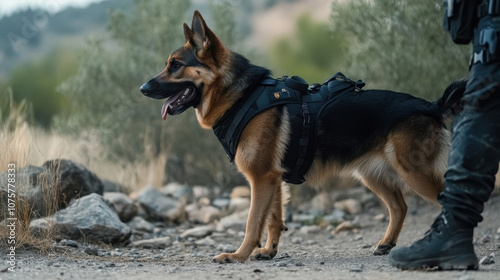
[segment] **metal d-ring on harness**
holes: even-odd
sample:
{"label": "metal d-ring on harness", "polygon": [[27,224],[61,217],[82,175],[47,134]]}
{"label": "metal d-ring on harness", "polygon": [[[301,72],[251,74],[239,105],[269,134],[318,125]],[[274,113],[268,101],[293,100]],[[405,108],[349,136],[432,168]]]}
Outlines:
{"label": "metal d-ring on harness", "polygon": [[264,110],[277,106],[286,106],[291,129],[290,139],[281,165],[288,171],[283,175],[283,181],[298,184],[305,182],[304,176],[307,172],[314,159],[316,149],[317,121],[326,105],[335,100],[343,94],[359,90],[366,84],[360,80],[352,81],[339,72],[321,84],[314,84],[310,86],[301,78],[296,76],[291,77],[285,76],[279,79],[265,78],[257,88],[246,94],[229,109],[213,128],[215,134],[225,150],[230,161],[234,162],[239,139],[244,128],[253,117]]}

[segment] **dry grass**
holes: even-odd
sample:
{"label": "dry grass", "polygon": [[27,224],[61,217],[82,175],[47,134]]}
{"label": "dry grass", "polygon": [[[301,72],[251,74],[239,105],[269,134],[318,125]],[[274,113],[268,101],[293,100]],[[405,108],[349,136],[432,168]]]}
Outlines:
{"label": "dry grass", "polygon": [[[164,173],[166,161],[166,154],[162,153],[158,156],[146,139],[144,144],[147,152],[141,156],[139,161],[132,163],[118,160],[114,161],[106,158],[105,148],[99,145],[94,132],[82,132],[81,136],[77,138],[58,134],[52,131],[47,131],[31,125],[28,119],[29,107],[26,102],[15,104],[12,100],[12,91],[9,90],[10,100],[8,105],[9,115],[2,119],[0,112],[0,168],[0,173],[7,171],[9,164],[15,164],[16,169],[29,165],[41,166],[47,160],[62,158],[71,160],[82,164],[102,179],[107,179],[118,183],[129,192],[136,191],[147,185],[160,187],[164,179]],[[17,190],[16,195],[16,215],[17,219],[16,236],[17,247],[25,245],[32,246],[45,250],[51,247],[52,233],[48,232],[41,238],[35,238],[29,231],[30,217],[30,211],[28,203],[19,198]],[[42,183],[43,196],[49,208],[49,213],[55,213],[57,205],[55,189],[47,183]],[[9,232],[6,226],[0,226],[0,243],[3,248],[6,243]],[[2,201],[2,207],[7,204]]]}

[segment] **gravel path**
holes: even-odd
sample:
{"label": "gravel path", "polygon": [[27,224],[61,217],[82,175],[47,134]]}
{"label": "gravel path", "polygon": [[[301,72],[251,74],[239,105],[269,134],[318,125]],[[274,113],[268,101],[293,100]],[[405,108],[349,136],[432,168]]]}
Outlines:
{"label": "gravel path", "polygon": [[[494,254],[494,263],[481,265],[479,271],[401,271],[390,266],[386,260],[386,256],[373,256],[370,252],[372,246],[383,236],[387,223],[373,218],[378,214],[385,213],[384,209],[376,208],[369,213],[362,213],[359,217],[359,223],[362,227],[358,232],[344,231],[332,236],[331,229],[321,229],[317,232],[305,234],[299,228],[290,230],[283,235],[277,257],[269,261],[249,261],[239,264],[213,264],[210,259],[224,248],[238,246],[242,239],[241,234],[220,233],[211,235],[208,239],[201,241],[194,239],[176,241],[170,246],[164,249],[142,249],[126,247],[116,248],[95,245],[94,247],[78,242],[67,244],[56,243],[51,253],[40,253],[33,249],[20,249],[16,251],[18,260],[15,272],[0,272],[0,280],[15,279],[70,279],[74,280],[87,279],[277,279],[420,279],[458,279],[462,280],[483,279],[500,279],[500,196],[496,195],[485,205],[484,220],[476,230],[474,240],[476,253],[480,259]],[[410,198],[408,203],[410,210],[398,244],[404,246],[423,236],[439,211],[438,207],[424,202],[419,203]],[[0,248],[1,255],[6,256],[5,248]],[[5,270],[3,262],[0,266],[0,270]]]}

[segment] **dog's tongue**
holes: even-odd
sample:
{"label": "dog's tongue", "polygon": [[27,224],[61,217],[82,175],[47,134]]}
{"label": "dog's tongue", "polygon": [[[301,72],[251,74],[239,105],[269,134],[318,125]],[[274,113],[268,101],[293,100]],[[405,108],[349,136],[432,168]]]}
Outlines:
{"label": "dog's tongue", "polygon": [[167,120],[166,119],[168,112],[169,101],[167,100],[162,107],[161,111],[161,115],[163,120]]}
{"label": "dog's tongue", "polygon": [[171,104],[179,98],[179,97],[182,93],[182,90],[181,92],[173,96],[168,99],[167,100],[162,107],[161,113],[163,121],[164,119],[165,121],[168,113],[168,109]]}
{"label": "dog's tongue", "polygon": [[165,120],[166,120],[167,115],[168,113],[168,109],[170,105],[174,100],[175,102],[175,98],[169,98],[164,104],[162,107],[161,111],[162,119]]}

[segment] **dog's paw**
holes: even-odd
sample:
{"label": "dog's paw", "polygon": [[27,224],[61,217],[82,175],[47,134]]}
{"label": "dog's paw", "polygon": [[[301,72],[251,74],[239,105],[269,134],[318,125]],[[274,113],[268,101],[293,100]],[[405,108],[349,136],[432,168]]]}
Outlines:
{"label": "dog's paw", "polygon": [[212,260],[212,262],[217,263],[223,264],[224,263],[235,263],[239,262],[240,263],[245,262],[248,257],[244,257],[238,254],[232,253],[226,253],[215,256]]}
{"label": "dog's paw", "polygon": [[255,249],[253,253],[252,254],[251,259],[260,260],[270,260],[276,256],[278,251],[276,246],[272,248],[263,248]]}
{"label": "dog's paw", "polygon": [[392,242],[388,244],[378,244],[374,250],[373,251],[373,255],[384,255],[389,254],[389,253],[394,246],[395,248],[396,244]]}

